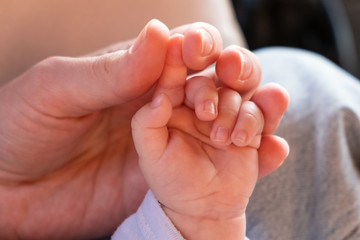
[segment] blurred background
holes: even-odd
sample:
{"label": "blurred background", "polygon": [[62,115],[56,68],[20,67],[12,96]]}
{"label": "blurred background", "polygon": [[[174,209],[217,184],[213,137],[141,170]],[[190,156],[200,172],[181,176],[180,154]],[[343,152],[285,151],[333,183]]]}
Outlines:
{"label": "blurred background", "polygon": [[232,0],[234,5],[238,20],[242,27],[251,50],[267,46],[288,46],[306,49],[322,54],[336,63],[354,75],[360,78],[360,0]]}

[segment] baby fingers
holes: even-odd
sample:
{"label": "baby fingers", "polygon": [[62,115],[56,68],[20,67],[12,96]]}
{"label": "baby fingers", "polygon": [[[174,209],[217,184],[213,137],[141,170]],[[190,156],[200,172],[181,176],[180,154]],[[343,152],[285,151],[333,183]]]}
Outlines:
{"label": "baby fingers", "polygon": [[261,111],[256,104],[250,101],[247,101],[242,104],[237,121],[231,136],[231,140],[235,145],[243,147],[244,146],[248,146],[256,148],[259,148],[261,140],[261,134],[263,130],[264,126],[264,119],[263,115]]}
{"label": "baby fingers", "polygon": [[260,147],[261,137],[261,133],[264,127],[264,117],[259,107],[254,103],[250,101],[241,102],[242,100],[239,93],[234,90],[227,88],[220,88],[218,94],[219,94],[218,115],[213,124],[210,136],[212,141],[220,145],[227,145],[231,143],[235,144],[236,146],[243,147],[248,146],[256,148]]}
{"label": "baby fingers", "polygon": [[223,51],[217,61],[216,66],[216,72],[219,79],[222,84],[238,91],[241,95],[244,100],[249,100],[259,84],[261,79],[261,68],[260,63],[256,55],[250,51],[246,49],[235,46],[229,46]]}
{"label": "baby fingers", "polygon": [[184,40],[182,52],[184,61],[187,67],[190,69],[198,71],[202,70],[206,68],[217,60],[219,56],[222,49],[222,39],[219,31],[213,26],[209,24],[199,22],[192,24],[188,25],[187,29],[184,33]]}
{"label": "baby fingers", "polygon": [[213,80],[203,76],[196,76],[187,81],[185,89],[185,94],[186,98],[185,103],[186,106],[195,110],[196,117],[201,121],[214,121],[208,123],[210,132],[209,134],[210,138],[215,145],[225,146],[232,143],[240,147],[250,146],[251,147],[258,148],[261,141],[261,134],[264,128],[264,117],[262,111],[254,102],[250,101],[242,102],[242,98],[238,92],[232,89],[226,87],[217,89]]}
{"label": "baby fingers", "polygon": [[231,142],[231,133],[237,121],[239,115],[241,103],[241,97],[239,93],[231,89],[227,88],[220,88],[218,91],[219,100],[218,109],[218,115],[213,124],[212,129],[210,135],[211,140],[219,145],[229,145]]}
{"label": "baby fingers", "polygon": [[217,115],[218,97],[218,93],[214,81],[209,78],[202,76],[197,76],[188,80],[186,84],[185,91],[186,100],[185,101],[185,105],[195,110],[196,115],[199,120],[204,121],[210,121],[215,119]]}

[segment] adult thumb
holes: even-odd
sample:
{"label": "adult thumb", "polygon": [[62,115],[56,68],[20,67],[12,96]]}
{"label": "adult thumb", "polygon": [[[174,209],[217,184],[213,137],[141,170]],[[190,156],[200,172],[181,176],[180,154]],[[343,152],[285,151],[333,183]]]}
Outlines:
{"label": "adult thumb", "polygon": [[133,116],[131,124],[134,143],[138,154],[141,160],[145,159],[154,160],[158,160],[165,150],[168,140],[168,133],[167,124],[171,116],[172,112],[172,106],[171,102],[169,98],[166,94],[160,94],[155,97],[151,102],[144,106]]}
{"label": "adult thumb", "polygon": [[169,30],[165,25],[156,20],[152,20],[145,27],[139,35],[135,42],[129,49],[106,54],[101,56],[76,58],[64,57],[52,57],[45,60],[36,65],[19,79],[16,84],[16,92],[29,103],[40,111],[52,116],[61,117],[79,117],[99,110],[135,99],[148,91],[160,76],[164,65],[169,35]]}

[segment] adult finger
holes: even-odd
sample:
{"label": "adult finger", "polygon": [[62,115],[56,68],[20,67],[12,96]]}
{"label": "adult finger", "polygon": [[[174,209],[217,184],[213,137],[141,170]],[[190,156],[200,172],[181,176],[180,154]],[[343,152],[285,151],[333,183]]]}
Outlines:
{"label": "adult finger", "polygon": [[185,63],[189,69],[197,71],[202,70],[206,68],[217,60],[222,50],[222,39],[219,31],[213,26],[209,24],[199,22],[188,25],[186,29],[183,34],[184,35],[183,52],[183,58]]}
{"label": "adult finger", "polygon": [[[184,35],[184,39],[185,39],[183,48],[184,60],[190,74],[200,71],[206,68],[215,62],[219,56],[222,49],[223,41],[220,32],[213,26],[209,24],[201,22],[194,22],[196,23],[182,25],[170,30],[171,35],[179,34]],[[120,50],[128,49],[132,45],[135,40],[129,40],[129,41],[118,43],[96,52],[92,53],[92,55],[101,55],[101,54],[114,52]]]}
{"label": "adult finger", "polygon": [[260,63],[255,54],[248,50],[237,46],[230,46],[223,50],[216,63],[216,71],[219,81],[229,87],[239,92],[244,100],[249,100],[251,96],[260,82],[261,78],[261,68]]}
{"label": "adult finger", "polygon": [[169,36],[169,31],[165,25],[156,20],[152,20],[146,26],[140,34],[135,42],[128,50],[120,51],[95,57],[72,58],[64,57],[53,57],[43,61],[34,67],[11,86],[15,92],[40,111],[49,115],[59,117],[79,117],[107,107],[129,101],[140,96],[150,89],[159,77],[163,69]]}
{"label": "adult finger", "polygon": [[183,61],[182,54],[182,46],[184,37],[180,34],[172,35],[169,40],[165,63],[161,76],[157,84],[154,96],[164,93],[169,97],[172,103],[173,107],[178,106],[182,104],[184,100],[184,88],[187,76],[187,68]]}

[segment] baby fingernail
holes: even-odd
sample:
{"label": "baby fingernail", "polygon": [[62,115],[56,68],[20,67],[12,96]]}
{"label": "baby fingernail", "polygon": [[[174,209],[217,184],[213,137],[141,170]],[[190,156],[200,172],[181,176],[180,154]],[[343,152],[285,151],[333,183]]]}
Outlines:
{"label": "baby fingernail", "polygon": [[235,141],[239,144],[241,145],[245,145],[247,140],[247,133],[244,131],[242,130],[238,132],[235,137]]}
{"label": "baby fingernail", "polygon": [[209,33],[209,32],[204,29],[201,28],[196,31],[201,34],[202,44],[202,50],[201,52],[202,56],[206,56],[210,54],[212,51],[214,42],[212,37]]}
{"label": "baby fingernail", "polygon": [[209,113],[214,115],[216,114],[215,105],[212,101],[206,101],[203,106],[203,111],[207,113]]}
{"label": "baby fingernail", "polygon": [[150,102],[150,107],[154,109],[158,108],[161,104],[161,101],[162,103],[164,97],[162,96],[165,94],[161,94],[157,96],[152,100],[151,104]]}
{"label": "baby fingernail", "polygon": [[245,54],[244,52],[239,50],[238,52],[239,52],[241,62],[241,66],[239,78],[241,80],[245,80],[249,78],[252,72],[252,70],[253,68],[251,59],[246,52]]}
{"label": "baby fingernail", "polygon": [[219,142],[226,142],[228,140],[229,136],[229,130],[225,127],[219,127],[216,132],[215,136],[215,140]]}

